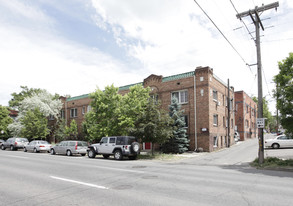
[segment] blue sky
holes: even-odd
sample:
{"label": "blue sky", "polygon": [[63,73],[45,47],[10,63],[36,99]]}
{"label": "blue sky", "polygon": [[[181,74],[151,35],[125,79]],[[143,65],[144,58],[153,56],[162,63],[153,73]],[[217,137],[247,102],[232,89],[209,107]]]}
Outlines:
{"label": "blue sky", "polygon": [[[150,0],[146,1],[136,0],[11,0],[0,0],[0,66],[2,79],[0,83],[0,105],[8,105],[12,92],[20,92],[20,85],[45,89],[52,93],[75,96],[93,92],[98,86],[101,90],[106,86],[112,84],[120,86],[141,82],[151,74],[167,76],[192,71],[199,66],[209,66],[213,68],[215,74],[225,81],[229,78],[231,84],[237,90],[242,90],[251,95],[257,95],[257,89],[256,66],[250,70],[198,7],[193,0]],[[293,52],[293,2],[288,0],[281,0],[278,11],[272,10],[261,13],[261,18],[271,17],[263,22],[266,27],[273,26],[262,31],[262,61],[265,75],[263,88],[264,94],[271,102],[272,112],[274,103],[271,96],[274,85],[271,78],[278,73],[277,62],[287,57],[289,52]],[[256,51],[254,43],[241,22],[236,17],[236,12],[228,0],[199,0],[197,1],[213,20],[241,55],[245,61],[250,64],[256,63]],[[239,13],[274,1],[269,0],[232,0]],[[251,31],[255,31],[248,16],[244,20]]]}

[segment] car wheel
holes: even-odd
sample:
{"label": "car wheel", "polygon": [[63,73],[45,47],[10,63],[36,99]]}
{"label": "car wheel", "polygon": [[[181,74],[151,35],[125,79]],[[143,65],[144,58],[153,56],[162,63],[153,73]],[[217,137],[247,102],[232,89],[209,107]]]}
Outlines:
{"label": "car wheel", "polygon": [[27,150],[25,146],[24,148],[24,152],[27,152]]}
{"label": "car wheel", "polygon": [[275,142],[272,146],[272,148],[277,149],[281,146],[280,145],[276,143]]}
{"label": "car wheel", "polygon": [[36,153],[38,152],[36,148],[34,148],[33,152]]}
{"label": "car wheel", "polygon": [[11,144],[10,149],[11,151],[15,150],[14,146],[12,145]]}
{"label": "car wheel", "polygon": [[6,149],[4,145],[1,145],[1,149],[4,150]]}
{"label": "car wheel", "polygon": [[66,153],[67,156],[72,156],[72,152],[69,150],[67,150]]}
{"label": "car wheel", "polygon": [[139,147],[139,143],[137,142],[133,142],[131,145],[131,149],[133,153],[138,153],[140,148]]}
{"label": "car wheel", "polygon": [[121,160],[123,158],[122,153],[120,150],[115,150],[114,155],[114,159],[117,160]]}
{"label": "car wheel", "polygon": [[56,154],[53,148],[52,150],[51,148],[50,153],[51,155],[55,155]]}
{"label": "car wheel", "polygon": [[131,160],[136,160],[137,159],[137,155],[133,156],[129,156],[128,158]]}
{"label": "car wheel", "polygon": [[102,156],[106,159],[108,159],[110,155],[104,155]]}
{"label": "car wheel", "polygon": [[96,154],[97,153],[93,150],[95,149],[91,149],[86,153],[88,153],[88,157],[91,158],[95,158]]}

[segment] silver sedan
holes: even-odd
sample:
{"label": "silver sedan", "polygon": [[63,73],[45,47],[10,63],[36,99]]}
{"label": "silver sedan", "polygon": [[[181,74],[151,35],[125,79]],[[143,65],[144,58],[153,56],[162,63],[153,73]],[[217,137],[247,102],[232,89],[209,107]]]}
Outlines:
{"label": "silver sedan", "polygon": [[47,141],[41,140],[34,140],[29,143],[29,144],[24,147],[24,152],[31,151],[36,153],[39,152],[43,151],[50,152],[51,147],[51,143],[50,145]]}

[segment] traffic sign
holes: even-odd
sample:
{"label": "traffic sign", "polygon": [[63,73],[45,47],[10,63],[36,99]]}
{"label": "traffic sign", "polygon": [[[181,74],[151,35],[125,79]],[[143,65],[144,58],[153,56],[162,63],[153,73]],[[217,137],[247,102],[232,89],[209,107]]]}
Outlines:
{"label": "traffic sign", "polygon": [[265,128],[265,118],[257,118],[257,128]]}

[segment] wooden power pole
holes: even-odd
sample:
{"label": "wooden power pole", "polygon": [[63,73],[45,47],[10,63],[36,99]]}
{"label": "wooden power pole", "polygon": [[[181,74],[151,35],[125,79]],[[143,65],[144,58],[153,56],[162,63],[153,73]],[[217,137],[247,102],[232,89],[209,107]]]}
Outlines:
{"label": "wooden power pole", "polygon": [[[255,26],[256,32],[256,40],[255,40],[257,52],[257,62],[258,82],[258,117],[259,119],[263,119],[263,102],[262,81],[262,66],[261,61],[260,40],[260,35],[259,31],[260,25],[263,31],[265,29],[264,28],[259,15],[259,12],[262,12],[266,10],[277,8],[279,6],[279,2],[276,2],[271,4],[260,6],[262,7],[255,7],[255,9],[240,13],[235,16],[240,19],[243,17],[250,16]],[[259,164],[263,164],[264,160],[264,141],[263,128],[259,128],[258,130],[259,146]]]}

